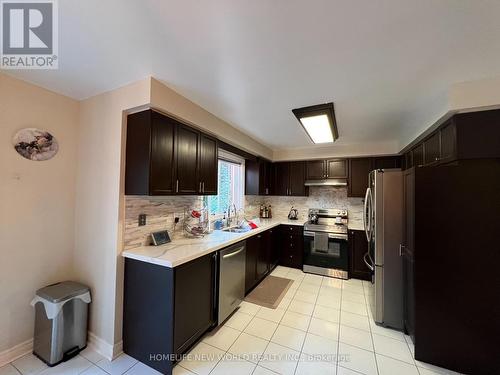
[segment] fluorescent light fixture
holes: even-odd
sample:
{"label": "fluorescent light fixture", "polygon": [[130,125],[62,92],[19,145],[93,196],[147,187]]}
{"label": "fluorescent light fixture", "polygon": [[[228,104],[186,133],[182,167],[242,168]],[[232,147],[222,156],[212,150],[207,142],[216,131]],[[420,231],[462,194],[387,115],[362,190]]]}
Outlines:
{"label": "fluorescent light fixture", "polygon": [[318,116],[304,117],[299,120],[314,143],[330,143],[334,142],[333,136],[329,120],[327,115],[316,115]]}
{"label": "fluorescent light fixture", "polygon": [[333,102],[324,104],[306,107],[292,110],[292,111],[303,127],[312,142],[316,144],[327,143],[333,143],[338,137],[338,132],[335,118]]}

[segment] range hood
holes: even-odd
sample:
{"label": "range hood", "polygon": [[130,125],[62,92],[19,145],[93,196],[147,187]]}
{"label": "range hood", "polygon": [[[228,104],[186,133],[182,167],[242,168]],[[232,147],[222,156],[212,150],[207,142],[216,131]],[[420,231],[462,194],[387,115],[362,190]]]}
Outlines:
{"label": "range hood", "polygon": [[347,179],[342,179],[338,178],[336,179],[332,179],[312,180],[306,180],[304,184],[306,186],[330,186],[343,187],[347,186]]}

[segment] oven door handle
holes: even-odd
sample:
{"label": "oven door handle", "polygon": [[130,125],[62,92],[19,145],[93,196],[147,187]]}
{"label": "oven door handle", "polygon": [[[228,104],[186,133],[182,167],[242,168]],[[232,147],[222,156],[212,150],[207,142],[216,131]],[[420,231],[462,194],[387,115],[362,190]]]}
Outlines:
{"label": "oven door handle", "polygon": [[304,230],[303,235],[306,237],[315,237],[315,232],[305,231]]}
{"label": "oven door handle", "polygon": [[373,265],[370,264],[367,260],[367,255],[369,258],[369,254],[368,252],[364,254],[363,259],[368,268],[372,271],[374,271],[374,269]]}
{"label": "oven door handle", "polygon": [[339,234],[334,234],[330,233],[329,235],[328,233],[328,238],[331,239],[348,240],[348,236],[347,235]]}

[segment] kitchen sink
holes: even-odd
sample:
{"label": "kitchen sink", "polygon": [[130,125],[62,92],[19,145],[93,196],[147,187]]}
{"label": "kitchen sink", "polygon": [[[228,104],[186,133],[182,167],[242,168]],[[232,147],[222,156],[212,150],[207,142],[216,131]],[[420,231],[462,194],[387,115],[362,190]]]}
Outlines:
{"label": "kitchen sink", "polygon": [[251,230],[251,228],[247,228],[233,227],[227,227],[229,228],[224,228],[221,230],[225,232],[238,233],[242,233],[247,232]]}

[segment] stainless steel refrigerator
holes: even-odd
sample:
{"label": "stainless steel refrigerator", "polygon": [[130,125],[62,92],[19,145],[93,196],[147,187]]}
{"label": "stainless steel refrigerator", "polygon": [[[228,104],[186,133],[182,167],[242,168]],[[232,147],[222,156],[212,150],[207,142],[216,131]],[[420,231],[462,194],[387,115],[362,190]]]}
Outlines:
{"label": "stainless steel refrigerator", "polygon": [[403,300],[402,277],[402,261],[400,257],[400,247],[402,242],[403,224],[403,175],[400,169],[378,169],[369,173],[369,185],[365,197],[363,218],[367,240],[369,244],[368,251],[364,257],[365,262],[372,272],[372,289],[369,295],[369,303],[373,318],[377,324],[398,329],[403,329]]}

